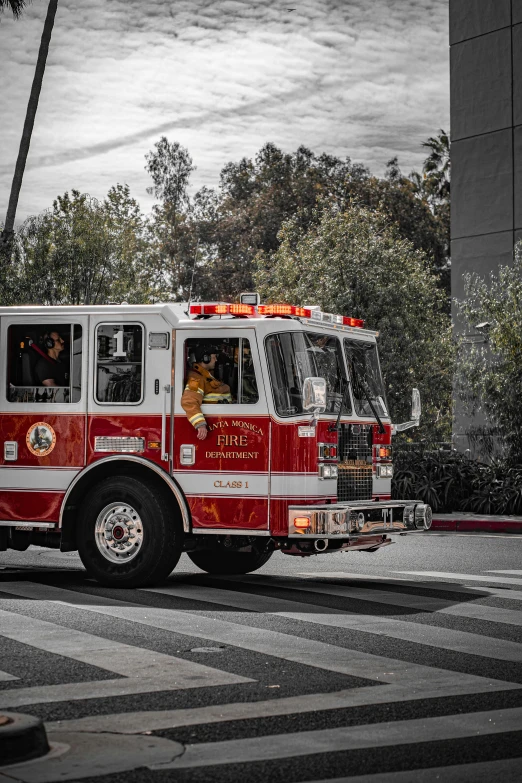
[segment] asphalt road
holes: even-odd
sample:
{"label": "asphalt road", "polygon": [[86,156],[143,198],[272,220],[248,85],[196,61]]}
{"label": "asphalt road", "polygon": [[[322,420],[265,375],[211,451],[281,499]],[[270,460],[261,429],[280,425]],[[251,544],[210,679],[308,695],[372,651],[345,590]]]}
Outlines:
{"label": "asphalt road", "polygon": [[100,783],[233,782],[347,780],[352,783],[487,782],[501,775],[503,783],[522,780],[522,536],[428,533],[397,538],[397,543],[372,554],[356,553],[299,558],[277,554],[254,575],[231,578],[206,576],[184,556],[166,584],[153,589],[124,591],[102,588],[87,580],[77,556],[34,548],[25,553],[0,553],[0,710],[33,714],[44,718],[53,750],[47,758],[0,770],[0,783],[85,780]]}

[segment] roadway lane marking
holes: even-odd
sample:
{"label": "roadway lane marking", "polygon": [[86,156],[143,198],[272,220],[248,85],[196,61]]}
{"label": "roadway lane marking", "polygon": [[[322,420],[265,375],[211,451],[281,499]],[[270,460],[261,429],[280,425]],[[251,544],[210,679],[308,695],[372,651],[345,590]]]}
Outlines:
{"label": "roadway lane marking", "polygon": [[[302,572],[298,574],[309,580],[324,578],[329,579],[340,579],[350,581],[367,581],[379,583],[386,587],[394,588],[398,586],[432,591],[460,593],[474,598],[474,591],[478,591],[476,597],[487,597],[479,594],[485,593],[512,600],[522,600],[522,591],[518,591],[508,587],[493,587],[489,585],[473,586],[465,586],[452,583],[423,582],[419,580],[410,580],[397,577],[387,577],[371,574],[356,574],[348,572],[337,571],[333,572]],[[255,577],[245,577],[240,578],[255,585]],[[236,577],[227,577],[227,580],[236,580]]]}
{"label": "roadway lane marking", "polygon": [[321,781],[317,780],[309,783],[442,783],[464,783],[472,781],[476,783],[488,783],[497,778],[501,779],[504,783],[518,783],[522,778],[522,759],[515,758],[496,761],[488,761],[444,767],[419,768],[412,770],[372,774],[331,779]]}
{"label": "roadway lane marking", "polygon": [[447,572],[427,571],[395,571],[392,573],[447,579],[459,579],[464,581],[491,582],[495,582],[509,584],[515,584],[522,585],[522,579],[503,577],[499,577],[468,574]]}
{"label": "roadway lane marking", "polygon": [[[390,704],[435,698],[447,695],[455,696],[483,692],[483,687],[479,684],[473,689],[464,683],[460,692],[451,687],[446,694],[435,682],[433,689],[415,690],[409,685],[384,684],[378,687],[362,687],[327,693],[321,693],[252,702],[231,703],[194,708],[101,715],[46,723],[47,731],[96,732],[130,734],[208,724],[214,724],[232,721],[265,718],[382,704]],[[513,689],[521,689],[521,685],[512,685]]]}
{"label": "roadway lane marking", "polygon": [[[436,687],[437,682],[442,689],[461,688],[468,685],[475,689],[481,682],[484,691],[508,689],[519,686],[501,681],[380,656],[276,631],[249,626],[244,624],[210,618],[199,612],[141,606],[101,597],[78,593],[55,587],[45,586],[46,600],[51,600],[81,609],[193,637],[241,648],[320,669],[383,683],[390,682],[403,684],[412,690]],[[10,594],[42,600],[42,585],[35,583],[15,583],[2,583]]]}
{"label": "roadway lane marking", "polygon": [[189,661],[142,648],[121,643],[38,619],[11,612],[0,610],[0,635],[41,650],[59,655],[120,675],[122,679],[85,682],[48,686],[40,686],[0,691],[0,704],[2,708],[17,707],[33,703],[72,700],[165,690],[175,690],[250,682],[253,680]]}
{"label": "roadway lane marking", "polygon": [[277,759],[366,748],[385,747],[490,735],[520,730],[522,723],[522,707],[504,710],[488,711],[348,727],[344,727],[235,740],[187,745],[184,755],[167,764],[153,764],[148,767],[155,770],[195,768],[227,764],[250,763],[267,759]]}
{"label": "roadway lane marking", "polygon": [[[505,609],[466,602],[456,604],[455,600],[419,595],[414,595],[375,589],[353,587],[342,585],[333,585],[325,586],[317,583],[312,587],[303,585],[301,580],[289,578],[286,582],[281,582],[279,586],[289,589],[344,598],[353,598],[363,601],[414,609],[423,612],[441,614],[500,623],[516,626],[522,626],[522,611]],[[259,578],[248,582],[255,585],[274,587],[274,582],[266,578]]]}
{"label": "roadway lane marking", "polygon": [[[522,658],[522,645],[518,643],[458,630],[390,618],[386,616],[358,614],[338,609],[325,608],[314,604],[222,589],[202,587],[195,585],[181,585],[161,588],[148,588],[149,592],[231,606],[243,610],[268,614],[304,622],[380,635],[400,640],[473,655],[501,660],[520,662]],[[512,612],[518,616],[522,613]]]}
{"label": "roadway lane marking", "polygon": [[522,576],[522,570],[518,569],[520,570],[490,570],[486,571],[486,573],[509,574]]}
{"label": "roadway lane marking", "polygon": [[18,677],[6,672],[0,670],[0,682],[14,681],[19,679]]}

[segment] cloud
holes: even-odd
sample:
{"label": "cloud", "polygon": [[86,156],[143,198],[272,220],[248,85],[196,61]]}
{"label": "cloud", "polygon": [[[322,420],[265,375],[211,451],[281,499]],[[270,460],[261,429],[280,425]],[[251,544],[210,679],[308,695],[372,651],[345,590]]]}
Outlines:
{"label": "cloud", "polygon": [[[351,157],[381,174],[388,159],[398,153],[404,171],[420,165],[425,154],[420,143],[440,127],[449,127],[447,11],[446,0],[301,0],[295,7],[280,0],[151,0],[147,5],[135,0],[60,0],[19,208],[19,218],[48,206],[56,194],[75,186],[101,198],[114,183],[126,181],[146,210],[151,206],[143,157],[162,134],[187,146],[198,168],[193,180],[194,187],[217,185],[222,166],[229,160],[252,155],[269,139],[290,152],[302,143],[316,151]],[[5,13],[0,25],[0,85],[5,111],[0,132],[0,208],[6,203],[42,28],[46,3],[33,3],[17,23]]]}

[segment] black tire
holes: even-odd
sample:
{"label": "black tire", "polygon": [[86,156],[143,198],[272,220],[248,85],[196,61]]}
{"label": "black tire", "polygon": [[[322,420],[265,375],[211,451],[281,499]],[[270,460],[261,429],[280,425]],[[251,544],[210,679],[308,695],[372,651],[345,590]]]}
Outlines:
{"label": "black tire", "polygon": [[237,575],[246,574],[257,570],[263,566],[269,560],[274,551],[252,552],[238,552],[230,551],[221,546],[216,546],[211,549],[192,552],[187,552],[188,556],[195,565],[202,570],[210,574],[233,575]]}
{"label": "black tire", "polygon": [[[178,562],[182,549],[183,532],[173,500],[171,509],[162,494],[141,479],[121,476],[106,478],[89,491],[79,516],[78,539],[78,549],[80,557],[89,575],[102,584],[114,587],[138,587],[155,584],[166,578]],[[112,541],[105,544],[100,529],[107,525],[107,519],[112,522],[113,530],[118,526],[128,533],[130,528],[136,527],[136,535],[131,531],[127,541],[119,545],[128,550],[121,555],[122,560],[118,562],[116,535]],[[129,526],[119,525],[119,519],[128,522]],[[105,511],[112,506],[118,507],[110,511]],[[141,542],[133,544],[133,537]],[[122,515],[118,516],[117,509],[121,509]]]}

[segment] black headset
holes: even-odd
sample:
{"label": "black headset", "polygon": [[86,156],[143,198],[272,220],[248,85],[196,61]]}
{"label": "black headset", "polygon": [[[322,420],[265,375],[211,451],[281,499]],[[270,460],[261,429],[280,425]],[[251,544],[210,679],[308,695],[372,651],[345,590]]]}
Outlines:
{"label": "black headset", "polygon": [[[198,350],[196,350],[196,359],[198,361],[206,364],[210,363],[211,359],[213,353],[217,355],[217,349],[213,346],[205,345],[200,347],[200,349],[204,347],[207,350],[203,354],[199,354]],[[201,358],[197,358],[198,356]]]}
{"label": "black headset", "polygon": [[47,334],[43,336],[42,340],[42,344],[46,349],[50,349],[54,348],[55,341],[51,338],[49,334]]}

